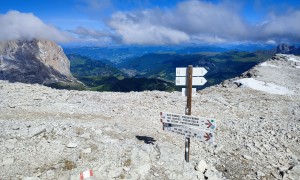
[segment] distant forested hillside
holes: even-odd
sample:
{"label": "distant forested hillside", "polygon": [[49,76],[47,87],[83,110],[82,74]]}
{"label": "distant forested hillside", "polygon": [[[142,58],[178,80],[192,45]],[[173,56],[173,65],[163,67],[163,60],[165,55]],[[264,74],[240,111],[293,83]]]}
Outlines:
{"label": "distant forested hillside", "polygon": [[[74,76],[86,85],[86,89],[101,91],[119,91],[124,92],[133,91],[156,90],[167,91],[180,90],[181,87],[176,87],[174,83],[175,79],[175,71],[176,67],[186,67],[189,65],[196,67],[204,67],[209,71],[205,76],[208,82],[203,86],[196,87],[200,89],[220,83],[225,80],[238,76],[251,68],[257,64],[270,58],[275,54],[276,50],[262,50],[253,52],[239,51],[230,51],[224,52],[224,49],[200,48],[173,49],[169,47],[154,47],[132,48],[119,48],[113,49],[109,55],[110,48],[83,48],[67,49],[67,52],[77,52],[80,54],[69,53],[67,55],[71,63],[71,71]],[[102,58],[98,59],[90,58],[100,56],[102,51]],[[212,50],[209,52],[197,52],[197,51]],[[89,57],[82,55],[86,53]]]}
{"label": "distant forested hillside", "polygon": [[157,78],[163,79],[167,81],[174,82],[175,78],[175,67],[187,67],[188,65],[192,65],[195,67],[204,67],[209,71],[205,77],[208,81],[206,85],[201,87],[198,87],[199,89],[219,83],[227,79],[235,77],[248,70],[257,64],[271,57],[274,54],[263,51],[253,53],[237,51],[229,51],[231,52],[215,53],[209,53],[187,54],[165,53],[155,53],[147,54],[129,61],[119,64],[118,67],[121,68],[124,73],[135,72],[134,77],[138,77]]}
{"label": "distant forested hillside", "polygon": [[[68,57],[70,61],[71,67],[71,71],[74,76],[75,77],[86,85],[85,90],[104,91],[126,92],[135,91],[155,90],[164,91],[174,91],[177,87],[172,83],[162,80],[155,78],[142,78],[128,77],[125,73],[121,72],[118,68],[108,65],[98,60],[94,60],[90,58],[84,56],[73,54],[69,54]],[[56,85],[56,88],[59,88],[59,85]],[[60,88],[66,88],[65,86]]]}

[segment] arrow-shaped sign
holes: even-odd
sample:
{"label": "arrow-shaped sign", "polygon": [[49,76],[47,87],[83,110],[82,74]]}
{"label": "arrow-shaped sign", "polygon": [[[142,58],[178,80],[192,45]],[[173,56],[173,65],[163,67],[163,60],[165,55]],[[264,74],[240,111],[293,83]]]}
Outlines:
{"label": "arrow-shaped sign", "polygon": [[[203,67],[193,67],[193,76],[204,76],[208,71]],[[187,68],[185,67],[181,68],[176,68],[176,76],[187,76]]]}
{"label": "arrow-shaped sign", "polygon": [[199,140],[199,141],[213,143],[214,141],[214,135],[212,132],[206,131],[199,129],[195,129],[190,127],[177,125],[167,123],[163,123],[163,130],[166,131],[172,132],[183,135],[186,137],[195,138]]}
{"label": "arrow-shaped sign", "polygon": [[214,131],[216,128],[217,127],[216,122],[213,118],[197,117],[193,116],[176,114],[172,113],[161,112],[161,121],[164,123],[168,123],[180,125],[191,126],[195,128],[197,127],[198,128],[209,131]]}
{"label": "arrow-shaped sign", "polygon": [[[192,77],[192,85],[195,86],[199,86],[203,85],[208,81],[203,77]],[[176,77],[176,82],[175,80],[176,85],[181,86],[186,86],[186,79],[188,78],[184,77]]]}

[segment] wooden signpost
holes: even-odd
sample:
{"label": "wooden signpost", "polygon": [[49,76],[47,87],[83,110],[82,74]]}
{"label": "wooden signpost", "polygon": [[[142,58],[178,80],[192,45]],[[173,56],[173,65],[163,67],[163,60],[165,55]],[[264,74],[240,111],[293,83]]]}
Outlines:
{"label": "wooden signpost", "polygon": [[176,68],[176,79],[175,84],[181,86],[186,86],[186,89],[182,90],[182,95],[187,95],[187,103],[185,111],[185,115],[181,115],[172,113],[161,112],[161,121],[163,124],[163,130],[168,131],[183,135],[185,136],[185,161],[189,163],[190,141],[190,137],[195,138],[200,141],[212,143],[214,142],[214,136],[213,132],[216,128],[216,121],[212,118],[208,118],[191,116],[192,104],[192,95],[195,94],[196,89],[191,86],[196,86],[203,85],[207,82],[205,78],[200,76],[204,76],[207,72],[206,68],[200,67],[193,68],[193,66],[189,65],[188,68]]}

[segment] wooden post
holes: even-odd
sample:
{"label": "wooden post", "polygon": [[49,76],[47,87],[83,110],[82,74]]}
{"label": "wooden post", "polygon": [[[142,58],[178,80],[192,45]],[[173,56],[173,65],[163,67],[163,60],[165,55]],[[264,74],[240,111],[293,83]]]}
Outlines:
{"label": "wooden post", "polygon": [[187,71],[187,84],[186,82],[187,86],[187,100],[186,115],[191,115],[192,94],[192,82],[193,66],[191,65],[189,65]]}
{"label": "wooden post", "polygon": [[[185,114],[187,115],[191,115],[192,99],[192,80],[193,70],[193,66],[191,65],[189,65],[187,71],[187,77],[186,82],[187,80],[187,89],[186,87],[187,93],[187,103],[186,110]],[[186,137],[185,142],[185,161],[188,162],[189,162],[190,145],[190,138],[188,137]]]}

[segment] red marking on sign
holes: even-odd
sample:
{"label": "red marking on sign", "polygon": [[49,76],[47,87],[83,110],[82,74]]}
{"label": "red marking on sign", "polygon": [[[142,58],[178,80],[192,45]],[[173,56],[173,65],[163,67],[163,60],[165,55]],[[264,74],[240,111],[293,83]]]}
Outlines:
{"label": "red marking on sign", "polygon": [[209,133],[205,133],[207,134],[203,137],[207,139],[204,141],[208,141],[210,138],[210,134]]}
{"label": "red marking on sign", "polygon": [[204,123],[209,126],[206,128],[210,128],[212,125],[212,123],[208,120],[206,121],[209,123]]}

